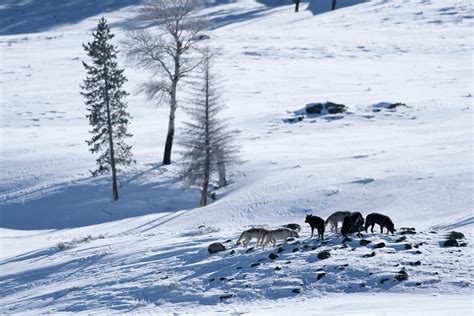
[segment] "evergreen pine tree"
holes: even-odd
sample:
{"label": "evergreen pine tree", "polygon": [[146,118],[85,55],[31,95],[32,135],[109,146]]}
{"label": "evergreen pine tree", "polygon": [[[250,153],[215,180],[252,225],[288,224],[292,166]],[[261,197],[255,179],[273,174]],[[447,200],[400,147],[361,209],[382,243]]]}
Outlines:
{"label": "evergreen pine tree", "polygon": [[96,170],[92,171],[93,176],[112,171],[112,189],[114,201],[118,199],[117,178],[118,167],[129,165],[134,162],[132,158],[131,147],[125,143],[126,138],[133,136],[126,131],[131,117],[127,111],[127,104],[124,99],[129,94],[121,88],[126,80],[123,69],[119,69],[117,65],[117,48],[109,42],[114,36],[110,31],[105,19],[101,18],[98,24],[97,31],[92,33],[93,41],[82,45],[91,59],[91,64],[83,63],[87,73],[87,77],[83,82],[81,94],[85,97],[85,103],[89,112],[87,116],[92,127],[92,138],[86,141],[92,153],[98,153]]}
{"label": "evergreen pine tree", "polygon": [[185,107],[186,112],[190,115],[191,121],[185,123],[179,143],[183,148],[182,155],[182,175],[187,182],[192,185],[197,185],[201,187],[201,195],[200,206],[205,206],[207,203],[208,189],[212,175],[221,173],[220,176],[222,179],[222,170],[224,166],[230,165],[239,162],[238,156],[239,152],[238,148],[235,144],[235,136],[238,131],[228,129],[229,121],[218,117],[225,106],[221,99],[216,77],[212,72],[211,65],[213,56],[206,50],[201,68],[201,76],[193,86],[193,96],[190,102],[190,106]]}

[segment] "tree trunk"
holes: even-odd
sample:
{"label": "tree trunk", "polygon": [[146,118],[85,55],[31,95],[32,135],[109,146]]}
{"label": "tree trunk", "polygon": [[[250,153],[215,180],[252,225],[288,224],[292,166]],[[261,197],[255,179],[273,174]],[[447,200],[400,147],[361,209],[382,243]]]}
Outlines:
{"label": "tree trunk", "polygon": [[300,0],[295,0],[295,12],[298,12],[299,10],[299,8]]}
{"label": "tree trunk", "polygon": [[177,82],[175,79],[172,83],[170,95],[170,110],[167,136],[165,145],[165,149],[163,159],[163,165],[171,165],[171,156],[174,137],[175,127],[175,114],[177,106],[176,96]]}
{"label": "tree trunk", "polygon": [[218,165],[219,183],[219,187],[223,187],[227,185],[226,177],[226,173],[225,164],[223,160],[223,155],[224,155],[222,151],[220,151],[220,155]]}
{"label": "tree trunk", "polygon": [[116,170],[115,161],[113,141],[112,128],[111,118],[110,111],[110,103],[108,91],[108,84],[106,80],[105,85],[105,96],[107,116],[108,136],[109,140],[110,154],[110,161],[112,173],[112,189],[113,197],[114,201],[117,201],[119,197],[118,193],[117,184]]}
{"label": "tree trunk", "polygon": [[204,176],[203,183],[202,192],[200,204],[201,207],[207,205],[208,188],[210,175],[210,146],[209,113],[209,69],[207,64],[205,71],[206,84],[205,91],[206,95],[205,106],[206,104],[205,111],[206,109],[205,118],[205,143],[206,149],[205,156]]}
{"label": "tree trunk", "polygon": [[336,4],[337,0],[332,0],[332,10],[335,10],[336,8]]}

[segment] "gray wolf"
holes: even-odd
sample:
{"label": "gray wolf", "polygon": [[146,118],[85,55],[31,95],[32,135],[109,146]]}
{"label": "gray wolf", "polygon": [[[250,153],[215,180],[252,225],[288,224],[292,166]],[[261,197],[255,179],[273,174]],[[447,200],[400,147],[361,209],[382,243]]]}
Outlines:
{"label": "gray wolf", "polygon": [[345,237],[350,233],[358,232],[359,235],[360,233],[361,227],[363,228],[364,223],[364,219],[361,213],[359,212],[353,212],[344,218],[343,223],[341,230],[341,234]]}
{"label": "gray wolf", "polygon": [[394,225],[391,219],[387,216],[382,214],[376,213],[372,213],[368,215],[367,216],[365,222],[365,231],[367,232],[369,226],[371,226],[371,231],[373,234],[375,224],[376,224],[380,225],[381,231],[382,234],[383,232],[383,227],[387,228],[387,231],[392,233],[393,235],[395,230]]}
{"label": "gray wolf", "polygon": [[236,245],[239,245],[242,241],[242,245],[246,248],[251,240],[255,238],[256,240],[257,238],[257,242],[256,246],[258,247],[263,241],[265,236],[269,231],[267,229],[261,228],[252,228],[242,232],[239,239],[237,240]]}
{"label": "gray wolf", "polygon": [[336,234],[338,231],[338,223],[340,222],[342,223],[345,217],[349,215],[350,213],[351,212],[343,211],[337,211],[330,215],[325,222],[325,225],[331,225],[331,230],[335,229]]}
{"label": "gray wolf", "polygon": [[288,228],[278,228],[280,229],[271,230],[266,233],[264,241],[262,245],[262,250],[268,243],[272,242],[274,247],[275,245],[277,240],[282,240],[286,243],[287,238],[291,237],[298,238],[300,237],[297,232]]}
{"label": "gray wolf", "polygon": [[309,238],[312,238],[314,233],[314,229],[316,228],[318,232],[318,237],[322,239],[324,239],[325,225],[325,221],[321,218],[310,214],[306,216],[305,223],[308,223],[311,227],[311,237]]}

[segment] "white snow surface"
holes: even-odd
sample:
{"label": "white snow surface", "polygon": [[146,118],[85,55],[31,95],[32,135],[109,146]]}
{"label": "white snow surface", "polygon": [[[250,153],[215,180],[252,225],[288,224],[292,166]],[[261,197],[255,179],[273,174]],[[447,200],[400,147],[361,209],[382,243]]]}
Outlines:
{"label": "white snow surface", "polygon": [[[216,191],[217,201],[198,209],[199,191],[187,188],[177,177],[177,165],[160,166],[169,112],[138,93],[138,86],[151,75],[128,65],[121,54],[120,61],[129,80],[132,144],[137,164],[120,175],[120,201],[111,202],[110,176],[90,177],[96,158],[88,152],[85,140],[89,137],[85,106],[79,87],[85,76],[81,61],[87,60],[81,44],[91,40],[91,33],[102,15],[108,19],[118,46],[136,21],[137,1],[102,1],[100,6],[88,1],[70,1],[69,7],[55,0],[7,1],[0,5],[1,166],[0,171],[0,314],[70,313],[239,314],[420,315],[472,315],[473,167],[473,12],[471,0],[371,0],[321,14],[315,3],[304,3],[296,15],[292,5],[270,5],[266,0],[209,1],[203,11],[214,23],[205,42],[220,48],[221,55],[217,64],[228,109],[224,113],[238,130],[244,163],[231,169],[229,186]],[[327,243],[309,238],[310,230],[303,218],[310,213],[325,218],[337,210],[387,213],[397,226],[416,227],[417,233],[400,242],[400,229],[395,235],[365,234],[372,243],[362,247],[357,236],[344,247],[340,237],[327,231]],[[277,249],[255,250],[249,253],[234,244],[241,231],[252,226],[275,227],[292,221],[303,226],[299,243],[286,245],[275,261],[267,257]],[[299,121],[295,112],[307,104],[327,101],[344,104],[349,108],[345,114],[305,115]],[[447,231],[463,231],[468,246],[456,248],[439,247]],[[210,257],[206,247],[214,241],[225,242],[227,250]],[[407,281],[398,281],[393,278],[403,269],[410,275]],[[321,261],[316,254],[329,249],[332,257]],[[386,104],[398,102],[408,105],[387,110]],[[178,126],[186,118],[184,111],[177,112]],[[384,242],[387,247],[372,249],[377,242]],[[180,103],[186,103],[184,84]],[[179,163],[179,154],[174,153],[173,160]]]}

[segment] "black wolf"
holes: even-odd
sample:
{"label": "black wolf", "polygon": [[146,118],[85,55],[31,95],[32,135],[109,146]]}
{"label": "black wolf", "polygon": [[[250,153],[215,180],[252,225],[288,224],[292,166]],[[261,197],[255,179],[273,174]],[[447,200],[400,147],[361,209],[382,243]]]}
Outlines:
{"label": "black wolf", "polygon": [[360,231],[364,224],[364,219],[361,213],[359,212],[352,212],[344,218],[343,223],[341,230],[341,234],[345,237],[350,233],[358,232],[360,235]]}
{"label": "black wolf", "polygon": [[365,231],[367,232],[369,226],[371,226],[371,231],[373,234],[375,224],[376,224],[380,225],[381,231],[382,234],[383,232],[383,227],[387,228],[387,231],[392,233],[393,234],[395,230],[394,225],[391,219],[387,216],[382,214],[376,213],[372,213],[368,215],[367,215],[365,223]]}
{"label": "black wolf", "polygon": [[305,224],[306,223],[308,223],[311,227],[311,238],[313,237],[314,229],[316,228],[318,232],[318,237],[322,239],[324,239],[325,225],[325,221],[321,218],[317,216],[314,216],[310,214],[306,216]]}

